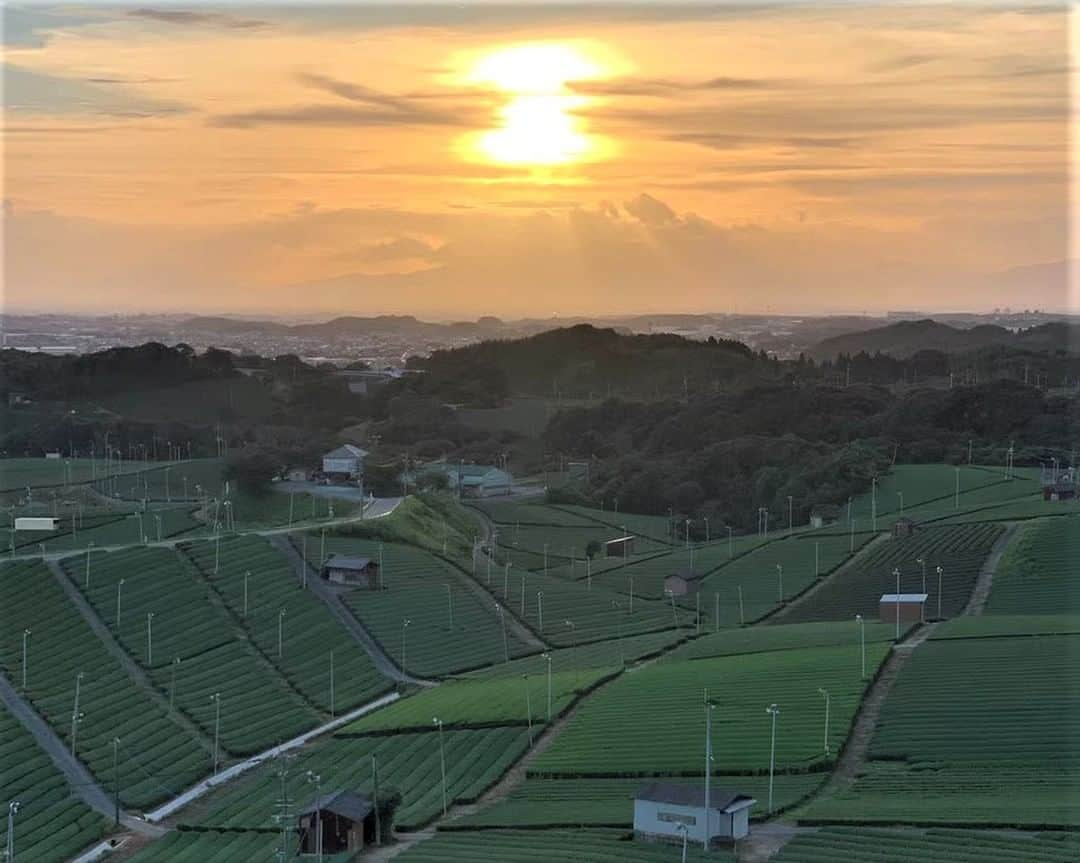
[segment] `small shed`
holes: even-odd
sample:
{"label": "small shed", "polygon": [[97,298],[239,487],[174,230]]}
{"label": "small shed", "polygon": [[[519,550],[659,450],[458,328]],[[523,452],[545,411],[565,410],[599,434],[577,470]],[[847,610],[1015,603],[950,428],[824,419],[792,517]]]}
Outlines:
{"label": "small shed", "polygon": [[703,787],[698,784],[693,785],[657,781],[646,783],[639,787],[635,795],[634,808],[634,837],[652,841],[682,842],[684,827],[687,839],[698,842],[717,840],[733,841],[744,838],[749,834],[749,813],[756,800],[750,796],[739,792],[720,788],[710,789],[707,807]]}
{"label": "small shed", "polygon": [[928,594],[920,593],[883,594],[879,601],[879,616],[882,623],[895,623],[899,606],[899,619],[901,623],[911,624],[920,622],[925,619],[925,610]]}
{"label": "small shed", "polygon": [[675,596],[693,595],[699,591],[703,574],[687,567],[680,570],[676,573],[666,576],[664,583],[664,594],[670,593]]}
{"label": "small shed", "polygon": [[1049,501],[1055,501],[1072,500],[1077,497],[1077,486],[1069,479],[1060,479],[1052,483],[1043,485],[1043,490],[1044,500]]}
{"label": "small shed", "polygon": [[340,790],[321,797],[299,812],[300,855],[316,855],[319,849],[318,832],[322,834],[322,854],[327,855],[361,851],[367,846],[389,840],[392,835],[392,817],[399,798],[395,793],[380,798],[378,808],[367,795],[347,790]]}
{"label": "small shed", "polygon": [[817,529],[833,524],[839,521],[840,515],[840,508],[833,504],[818,504],[813,507],[811,511],[810,518],[811,527]]}
{"label": "small shed", "polygon": [[630,557],[634,552],[634,536],[630,535],[626,535],[605,542],[605,557]]}
{"label": "small shed", "polygon": [[310,472],[307,468],[301,467],[292,467],[286,470],[285,476],[286,480],[293,482],[307,482],[310,478]]}
{"label": "small shed", "polygon": [[907,517],[901,517],[897,519],[892,528],[892,534],[893,538],[902,538],[910,536],[915,533],[917,526],[916,522]]}
{"label": "small shed", "polygon": [[370,589],[377,589],[379,576],[379,566],[378,562],[366,557],[351,556],[333,554],[324,563],[319,574],[330,583],[361,586]]}

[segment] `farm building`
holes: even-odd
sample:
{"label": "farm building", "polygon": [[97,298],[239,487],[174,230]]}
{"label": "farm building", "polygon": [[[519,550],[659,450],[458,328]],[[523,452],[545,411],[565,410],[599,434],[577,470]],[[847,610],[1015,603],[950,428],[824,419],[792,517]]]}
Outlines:
{"label": "farm building", "polygon": [[631,534],[605,541],[605,557],[630,557],[634,552],[634,538]]}
{"label": "farm building", "polygon": [[1041,483],[1044,500],[1051,501],[1073,500],[1077,497],[1078,487],[1078,478],[1074,467],[1066,470],[1048,470],[1044,469],[1041,473]]}
{"label": "farm building", "polygon": [[310,471],[303,467],[291,467],[285,471],[285,479],[292,482],[307,482],[310,478]]}
{"label": "farm building", "polygon": [[342,369],[337,372],[337,376],[345,380],[350,393],[362,395],[368,395],[387,383],[403,376],[403,370],[389,368],[387,369]]}
{"label": "farm building", "polygon": [[703,574],[690,568],[683,568],[676,573],[666,576],[664,583],[664,592],[677,596],[691,595],[697,593],[700,587]]}
{"label": "farm building", "polygon": [[378,562],[365,557],[358,557],[333,554],[324,562],[320,573],[323,578],[331,583],[362,586],[373,590],[378,586],[379,574],[379,566]]}
{"label": "farm building", "polygon": [[911,536],[916,531],[917,525],[912,519],[905,517],[901,517],[893,524],[892,533],[893,538],[901,538]]}
{"label": "farm building", "polygon": [[327,855],[362,851],[367,845],[380,844],[391,837],[393,812],[398,799],[394,794],[379,802],[378,809],[368,796],[352,791],[342,790],[319,798],[299,813],[300,855],[316,855],[319,850],[317,834],[322,833],[321,853]]}
{"label": "farm building", "polygon": [[827,525],[835,524],[839,521],[840,515],[840,508],[833,504],[819,504],[812,507],[810,518],[811,527],[817,529]]}
{"label": "farm building", "polygon": [[322,468],[324,473],[333,478],[348,479],[355,479],[363,474],[363,460],[368,455],[367,451],[351,444],[345,444],[322,456]]}
{"label": "farm building", "polygon": [[421,467],[407,479],[411,482],[422,484],[425,476],[442,475],[446,477],[448,489],[459,491],[460,497],[480,498],[511,494],[513,481],[511,474],[494,466],[481,464],[438,462]]}
{"label": "farm building", "polygon": [[883,594],[879,601],[879,616],[882,623],[894,623],[897,618],[897,613],[899,605],[899,619],[902,624],[918,623],[925,619],[925,606],[929,595],[924,593],[917,593],[905,594]]}
{"label": "farm building", "polygon": [[715,839],[731,841],[745,838],[749,832],[749,813],[756,800],[748,795],[726,789],[710,789],[707,809],[704,790],[701,786],[656,781],[643,784],[636,792],[634,806],[634,829],[635,837],[651,841],[682,841],[684,827],[687,839],[698,842]]}

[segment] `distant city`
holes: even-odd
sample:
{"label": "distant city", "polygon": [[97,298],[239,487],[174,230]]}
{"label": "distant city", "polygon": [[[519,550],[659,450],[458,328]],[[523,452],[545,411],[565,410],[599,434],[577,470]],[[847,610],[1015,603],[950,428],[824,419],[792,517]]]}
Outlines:
{"label": "distant city", "polygon": [[294,354],[308,362],[344,365],[361,361],[374,368],[399,367],[412,357],[492,339],[520,338],[555,328],[587,323],[628,333],[672,333],[692,339],[732,339],[782,359],[794,358],[830,336],[870,329],[903,320],[933,319],[961,329],[992,324],[1015,331],[1059,320],[1080,321],[1080,317],[1029,310],[999,309],[989,313],[928,314],[916,310],[891,312],[884,316],[846,315],[820,316],[707,314],[663,314],[604,317],[562,317],[504,320],[494,317],[458,322],[426,322],[411,316],[342,317],[323,322],[233,317],[196,317],[180,315],[130,315],[82,316],[58,314],[0,316],[0,338],[5,348],[61,354],[75,354],[146,343],[187,344],[200,351],[212,346],[240,354],[267,356]]}

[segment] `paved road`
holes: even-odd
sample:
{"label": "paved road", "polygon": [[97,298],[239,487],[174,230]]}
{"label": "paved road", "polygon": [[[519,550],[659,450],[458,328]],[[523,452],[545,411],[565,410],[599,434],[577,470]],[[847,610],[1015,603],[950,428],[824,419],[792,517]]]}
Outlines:
{"label": "paved road", "polygon": [[[34,738],[39,746],[64,776],[72,792],[90,808],[112,819],[115,813],[113,798],[105,789],[99,785],[82,763],[71,754],[66,744],[17,691],[1,672],[0,675],[0,701]],[[155,836],[163,835],[164,830],[122,811],[121,822],[124,827],[142,835]]]}
{"label": "paved road", "polygon": [[[382,518],[391,514],[404,499],[399,497],[376,499],[364,509],[363,513],[338,518],[315,521],[298,521],[290,525],[267,528],[242,529],[234,532],[221,535],[228,537],[256,535],[266,537],[309,529],[332,527]],[[175,548],[178,544],[195,541],[210,541],[211,535],[182,535],[160,541],[151,541],[142,545],[135,543],[122,543],[94,546],[94,551],[114,551],[128,549],[134,547],[148,547]],[[35,560],[58,561],[74,556],[86,554],[86,548],[47,551],[43,555],[40,551],[4,556],[3,561],[18,560]]]}
{"label": "paved road", "polygon": [[404,683],[428,686],[435,682],[412,676],[390,657],[378,642],[356,618],[345,605],[338,591],[322,579],[306,561],[285,536],[273,536],[268,539],[292,564],[299,580],[303,579],[302,572],[307,569],[307,584],[312,593],[326,604],[329,611],[350,633],[369,655],[377,670],[387,678]]}

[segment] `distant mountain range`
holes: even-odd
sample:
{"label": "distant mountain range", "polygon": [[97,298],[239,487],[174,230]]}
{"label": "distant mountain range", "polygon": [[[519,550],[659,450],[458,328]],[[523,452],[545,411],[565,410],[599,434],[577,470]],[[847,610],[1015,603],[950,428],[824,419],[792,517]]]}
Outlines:
{"label": "distant mountain range", "polygon": [[921,350],[934,350],[949,354],[956,354],[997,346],[1041,352],[1065,351],[1072,353],[1080,352],[1080,324],[1053,322],[1015,331],[996,325],[978,325],[968,328],[959,328],[929,319],[902,321],[886,326],[831,337],[819,342],[810,353],[817,359],[831,359],[840,354],[883,353],[900,359],[909,357]]}

